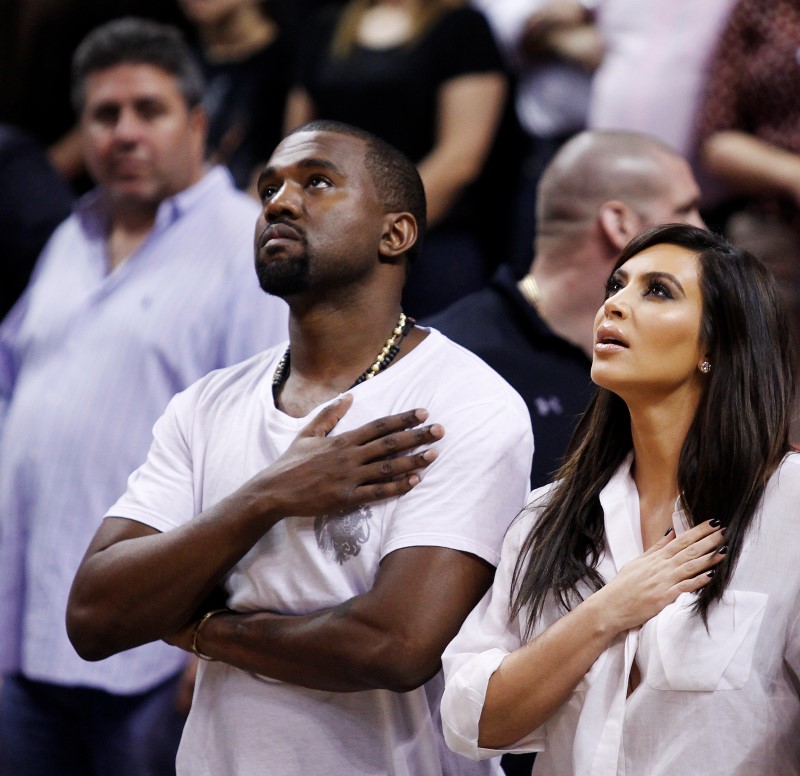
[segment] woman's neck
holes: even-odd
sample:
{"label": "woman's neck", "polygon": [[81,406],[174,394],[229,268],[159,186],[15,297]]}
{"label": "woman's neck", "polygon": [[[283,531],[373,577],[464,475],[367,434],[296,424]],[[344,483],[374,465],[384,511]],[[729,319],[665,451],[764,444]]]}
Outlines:
{"label": "woman's neck", "polygon": [[696,411],[697,401],[688,401],[686,396],[673,395],[657,402],[639,403],[629,403],[634,459],[632,474],[639,496],[641,525],[643,544],[645,550],[658,540],[672,524],[672,516],[676,500],[680,494],[678,480],[678,470],[681,451]]}
{"label": "woman's neck", "polygon": [[369,48],[379,49],[388,48],[405,44],[410,40],[414,32],[415,8],[413,3],[399,1],[395,2],[383,2],[375,4],[366,10],[360,20],[356,33],[356,39],[359,45]]}

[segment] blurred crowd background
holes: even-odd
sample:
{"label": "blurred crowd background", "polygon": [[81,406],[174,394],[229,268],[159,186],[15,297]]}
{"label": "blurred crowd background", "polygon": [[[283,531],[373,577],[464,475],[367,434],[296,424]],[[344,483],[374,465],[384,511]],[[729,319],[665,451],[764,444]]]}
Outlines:
{"label": "blurred crowd background", "polygon": [[[698,205],[705,224],[764,259],[778,277],[795,331],[800,327],[800,4],[793,0],[369,0],[39,0],[0,0],[0,320],[8,313],[23,292],[45,243],[81,196],[93,188],[82,157],[80,132],[70,97],[70,63],[75,48],[93,28],[117,17],[138,16],[176,25],[190,43],[206,79],[204,105],[209,121],[207,159],[228,167],[236,187],[255,196],[254,179],[284,133],[313,118],[341,120],[371,130],[400,148],[418,165],[428,196],[429,235],[408,281],[403,302],[407,313],[425,321],[501,276],[506,287],[529,276],[536,232],[536,202],[539,177],[565,143],[587,128],[649,133],[686,159],[700,187],[700,201],[688,201],[676,220],[694,222]],[[576,207],[586,179],[551,186],[563,211],[547,217],[564,231],[576,217],[563,191],[574,190]],[[566,382],[589,386],[587,355],[573,348],[575,377]],[[520,373],[531,366],[521,357],[523,345],[511,355]],[[537,449],[547,450],[547,441],[537,432]],[[585,153],[602,155],[602,141]],[[655,222],[642,210],[639,225]],[[541,263],[555,260],[543,247]],[[545,403],[541,416],[557,413]],[[584,169],[603,170],[583,160]]]}
{"label": "blurred crowd background", "polygon": [[4,181],[0,201],[3,313],[18,295],[49,230],[65,215],[70,199],[89,189],[69,94],[71,54],[87,32],[103,22],[128,14],[176,24],[192,43],[207,79],[206,109],[210,116],[209,159],[227,164],[240,188],[246,189],[284,131],[314,117],[340,119],[377,132],[405,150],[420,167],[427,187],[433,230],[407,290],[406,306],[422,318],[484,285],[499,264],[508,262],[521,278],[530,263],[536,184],[542,169],[566,140],[585,127],[636,130],[655,135],[689,159],[702,190],[702,211],[707,224],[754,250],[777,272],[796,318],[800,181],[800,47],[800,9],[788,0],[707,0],[702,5],[684,0],[476,0],[465,2],[274,0],[41,0],[35,3],[2,0],[0,7],[0,167]]}

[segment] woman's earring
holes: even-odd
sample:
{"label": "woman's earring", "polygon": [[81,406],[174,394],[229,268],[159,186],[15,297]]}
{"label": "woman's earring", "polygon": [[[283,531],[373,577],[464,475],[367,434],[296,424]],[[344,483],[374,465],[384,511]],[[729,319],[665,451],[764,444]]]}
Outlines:
{"label": "woman's earring", "polygon": [[708,374],[711,370],[711,364],[708,360],[704,360],[699,367],[699,371],[704,374]]}

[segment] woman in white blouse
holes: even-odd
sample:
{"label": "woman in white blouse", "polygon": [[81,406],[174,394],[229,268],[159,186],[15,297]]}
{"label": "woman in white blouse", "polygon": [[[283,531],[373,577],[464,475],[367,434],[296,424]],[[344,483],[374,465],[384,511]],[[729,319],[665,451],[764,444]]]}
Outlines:
{"label": "woman in white blouse", "polygon": [[441,707],[445,737],[451,749],[476,760],[506,752],[539,751],[533,774],[588,776],[718,774],[742,776],[800,774],[800,455],[789,453],[788,420],[793,388],[789,332],[774,280],[757,260],[710,233],[690,226],[665,226],[648,231],[628,245],[609,280],[606,301],[598,312],[592,376],[599,388],[579,426],[556,483],[534,492],[528,509],[508,531],[493,588],[473,612],[443,657],[447,685]]}

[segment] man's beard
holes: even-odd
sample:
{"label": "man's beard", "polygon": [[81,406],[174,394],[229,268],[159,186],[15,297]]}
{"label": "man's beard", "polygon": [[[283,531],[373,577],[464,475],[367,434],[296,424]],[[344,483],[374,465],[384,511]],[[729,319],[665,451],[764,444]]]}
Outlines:
{"label": "man's beard", "polygon": [[267,293],[282,298],[304,291],[308,286],[310,271],[310,263],[308,257],[305,253],[298,257],[275,260],[265,263],[256,258],[256,271],[261,288]]}

